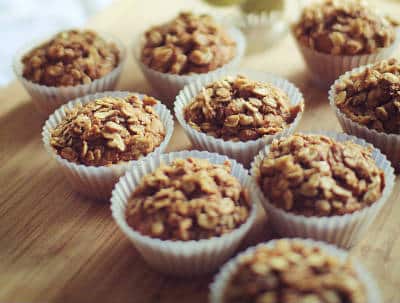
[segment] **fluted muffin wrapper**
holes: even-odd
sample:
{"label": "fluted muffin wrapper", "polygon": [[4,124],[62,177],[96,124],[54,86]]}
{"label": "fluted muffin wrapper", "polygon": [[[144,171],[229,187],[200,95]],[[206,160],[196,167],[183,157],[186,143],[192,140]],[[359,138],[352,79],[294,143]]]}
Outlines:
{"label": "fluted muffin wrapper", "polygon": [[390,134],[383,132],[378,132],[377,130],[369,128],[352,120],[337,107],[335,102],[336,92],[336,85],[352,74],[361,72],[367,68],[372,66],[372,64],[356,68],[351,71],[347,72],[334,82],[329,91],[329,99],[330,105],[334,111],[344,132],[354,136],[362,138],[369,142],[382,151],[392,163],[396,170],[400,170],[400,134]]}
{"label": "fluted muffin wrapper", "polygon": [[228,24],[233,24],[242,31],[246,38],[246,53],[251,54],[261,52],[276,44],[278,39],[285,37],[288,31],[288,22],[285,18],[283,11],[274,11],[270,13],[250,14],[241,13],[238,15],[229,15],[223,20]]}
{"label": "fluted muffin wrapper", "polygon": [[[308,217],[286,211],[273,205],[267,197],[263,193],[257,181],[257,179],[260,174],[259,167],[262,160],[269,152],[269,147],[261,151],[252,164],[251,173],[253,179],[257,185],[257,192],[276,232],[285,237],[291,237],[310,238],[327,242],[345,248],[349,248],[355,245],[364,234],[384,206],[391,194],[394,186],[395,177],[393,168],[385,155],[381,153],[379,149],[373,148],[372,153],[372,157],[375,161],[376,165],[383,170],[385,179],[385,186],[381,196],[376,202],[353,213],[342,215],[319,217],[314,216]],[[372,148],[371,144],[359,138],[345,134],[325,131],[313,131],[305,133],[324,135],[340,142],[347,141],[352,141],[359,145]]]}
{"label": "fluted muffin wrapper", "polygon": [[[119,91],[98,93],[82,97],[69,102],[58,109],[50,116],[43,127],[42,134],[42,138],[44,146],[47,151],[56,161],[58,169],[60,169],[73,188],[75,190],[88,197],[101,200],[108,200],[111,196],[112,189],[120,177],[130,166],[135,167],[140,159],[109,165],[111,166],[87,166],[83,164],[77,164],[69,161],[61,157],[54,148],[50,145],[51,134],[52,130],[66,117],[66,110],[70,110],[78,104],[85,104],[100,97],[124,97],[134,93]],[[159,116],[165,128],[165,138],[155,150],[142,158],[141,159],[160,155],[166,148],[171,138],[174,128],[174,123],[172,115],[165,105],[160,102],[154,106],[156,112]],[[136,94],[141,98],[144,96],[140,94]]]}
{"label": "fluted muffin wrapper", "polygon": [[151,68],[142,62],[141,55],[144,43],[144,38],[142,34],[135,42],[134,49],[134,55],[137,63],[146,78],[150,84],[157,92],[168,107],[172,108],[176,96],[182,88],[188,84],[198,80],[202,80],[208,82],[220,78],[225,75],[230,71],[238,67],[244,55],[246,46],[246,40],[242,33],[237,29],[232,27],[226,30],[230,36],[236,43],[236,54],[231,60],[221,67],[218,68],[207,73],[203,73],[184,75],[179,75],[168,73],[162,73]]}
{"label": "fluted muffin wrapper", "polygon": [[91,83],[72,86],[48,86],[35,83],[27,79],[23,75],[23,71],[24,65],[22,61],[23,56],[33,49],[51,39],[51,37],[37,41],[31,42],[20,49],[14,57],[13,68],[16,76],[30,95],[37,109],[42,115],[47,116],[53,112],[59,107],[67,102],[82,96],[99,92],[109,91],[114,89],[120,76],[126,57],[126,51],[124,45],[116,38],[108,34],[103,33],[99,33],[100,36],[107,41],[115,44],[119,50],[119,61],[117,66],[110,72],[101,78],[93,80]]}
{"label": "fluted muffin wrapper", "polygon": [[[293,133],[300,121],[303,114],[304,108],[300,111],[294,121],[281,132],[274,135],[267,135],[255,140],[251,140],[244,142],[227,141],[220,138],[217,138],[197,130],[196,130],[187,123],[184,117],[184,109],[210,81],[203,80],[196,81],[185,87],[179,94],[176,99],[174,106],[175,116],[192,143],[195,149],[205,150],[225,155],[238,161],[248,167],[260,150],[264,147],[272,142],[272,140],[280,134],[287,135]],[[288,96],[292,106],[300,104],[304,104],[304,99],[302,94],[298,88],[290,82],[282,78],[264,72],[239,70],[223,76],[230,76],[240,74],[248,77],[253,80],[261,81],[270,83],[284,91]]]}
{"label": "fluted muffin wrapper", "polygon": [[[130,240],[148,264],[156,270],[166,274],[180,276],[196,276],[214,271],[233,254],[254,223],[257,215],[257,204],[260,198],[254,194],[255,184],[241,164],[224,156],[203,151],[182,151],[164,154],[157,157],[146,158],[138,163],[135,167],[131,167],[116,185],[111,197],[111,207],[113,218],[121,230]],[[125,213],[128,200],[135,189],[141,182],[143,177],[157,169],[161,163],[167,164],[176,159],[184,159],[189,157],[206,159],[215,164],[221,164],[228,160],[232,163],[232,175],[236,177],[242,186],[248,190],[252,204],[250,215],[245,223],[234,230],[221,236],[208,239],[184,241],[163,240],[142,235],[127,224]]]}
{"label": "fluted muffin wrapper", "polygon": [[[240,260],[244,257],[250,256],[259,248],[264,247],[273,248],[278,240],[272,240],[268,242],[259,244],[256,246],[248,248],[247,250],[239,254],[226,263],[215,277],[213,282],[210,286],[210,290],[209,299],[210,303],[224,303],[223,299],[224,293],[232,277],[238,269],[240,265]],[[367,270],[357,259],[350,257],[352,265],[355,270],[357,277],[364,287],[367,299],[365,303],[381,303],[382,301],[380,291],[378,286],[371,274]],[[318,247],[326,254],[339,258],[340,261],[345,262],[349,257],[347,252],[333,245],[322,242],[309,239],[304,239],[296,238],[289,241],[301,241],[305,246]]]}
{"label": "fluted muffin wrapper", "polygon": [[360,66],[377,62],[389,58],[398,49],[400,42],[400,28],[396,28],[396,39],[389,47],[377,49],[377,52],[371,54],[357,55],[352,56],[348,55],[344,56],[338,55],[333,55],[319,52],[303,45],[295,38],[297,44],[300,51],[311,74],[312,80],[322,87],[328,87],[341,75],[348,71]]}

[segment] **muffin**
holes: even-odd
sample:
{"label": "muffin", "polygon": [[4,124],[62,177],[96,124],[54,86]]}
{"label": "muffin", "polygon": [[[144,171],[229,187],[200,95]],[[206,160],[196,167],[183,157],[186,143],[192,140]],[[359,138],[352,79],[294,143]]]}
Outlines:
{"label": "muffin", "polygon": [[[348,239],[361,235],[360,226],[368,226],[384,203],[392,189],[394,177],[393,170],[387,160],[381,155],[384,159],[383,163],[378,163],[377,157],[378,150],[373,150],[371,146],[353,142],[354,138],[345,136],[338,137],[321,134],[295,134],[290,136],[277,139],[258,157],[253,166],[253,175],[264,198],[264,205],[267,210],[273,209],[272,220],[275,225],[277,232],[302,237],[310,237],[344,246],[351,245],[355,242]],[[292,231],[281,230],[281,225],[284,221],[288,228],[294,227]],[[317,233],[318,228],[326,228],[325,233]],[[369,218],[361,218],[367,214]],[[301,224],[296,228],[295,223]],[[352,223],[354,219],[358,225]]]}
{"label": "muffin", "polygon": [[331,104],[335,110],[344,130],[349,133],[363,138],[369,141],[379,148],[386,154],[396,168],[399,168],[400,140],[400,62],[395,59],[389,59],[359,69],[346,74],[339,79],[332,87],[330,92]]}
{"label": "muffin", "polygon": [[57,160],[76,190],[89,196],[99,198],[108,198],[114,185],[118,178],[126,169],[134,161],[152,154],[158,154],[164,150],[171,136],[173,129],[173,120],[168,110],[155,99],[149,96],[120,92],[110,92],[102,94],[91,95],[72,101],[55,112],[49,119],[45,125],[43,135],[45,145],[48,150]]}
{"label": "muffin", "polygon": [[44,113],[48,114],[63,103],[77,97],[90,93],[114,88],[117,79],[120,73],[122,63],[124,59],[124,50],[119,42],[106,36],[102,36],[91,30],[69,30],[58,33],[45,42],[33,47],[29,46],[29,50],[23,50],[23,54],[16,55],[15,71],[27,89],[31,94],[39,109]]}
{"label": "muffin", "polygon": [[206,152],[184,151],[161,155],[158,159],[154,157],[143,159],[138,166],[138,170],[128,170],[127,175],[122,178],[114,190],[112,200],[112,211],[116,222],[151,266],[164,273],[178,275],[197,275],[213,271],[233,253],[255,220],[257,198],[252,192],[255,186],[245,169],[234,161],[220,155]]}
{"label": "muffin", "polygon": [[232,68],[237,66],[244,52],[244,38],[239,31],[232,29],[227,30],[221,26],[209,15],[198,15],[188,12],[183,12],[169,22],[155,26],[146,31],[138,44],[140,48],[137,52],[137,59],[146,77],[153,86],[168,101],[172,101],[183,86],[193,80],[199,78],[209,78],[221,75],[228,68]]}
{"label": "muffin", "polygon": [[356,262],[349,260],[346,253],[326,244],[308,240],[290,239],[281,239],[254,247],[241,254],[225,265],[216,277],[211,287],[210,303],[272,302],[298,303],[302,302],[341,303],[364,303],[381,302],[379,291],[373,280],[365,270]]}
{"label": "muffin", "polygon": [[353,68],[368,63],[372,63],[389,57],[399,43],[397,23],[391,19],[380,15],[364,1],[354,0],[339,1],[335,0],[324,0],[312,4],[304,9],[299,21],[293,27],[293,32],[300,49],[314,79],[324,85],[329,85],[340,75]]}
{"label": "muffin", "polygon": [[237,228],[245,222],[249,216],[249,211],[251,206],[246,189],[242,188],[237,178],[231,175],[231,165],[228,161],[222,164],[213,164],[207,160],[195,158],[175,159],[170,165],[162,165],[152,173],[144,177],[133,193],[128,202],[126,213],[128,225],[137,231],[144,235],[165,240],[175,240],[182,241],[206,239],[220,236]]}
{"label": "muffin", "polygon": [[178,120],[184,128],[195,147],[227,155],[236,159],[247,166],[261,148],[267,144],[278,134],[291,132],[298,122],[304,109],[304,102],[301,94],[293,85],[282,79],[260,73],[254,78],[245,75],[229,76],[214,82],[208,83],[203,86],[199,83],[187,88],[185,92],[178,96],[175,107],[175,112]]}

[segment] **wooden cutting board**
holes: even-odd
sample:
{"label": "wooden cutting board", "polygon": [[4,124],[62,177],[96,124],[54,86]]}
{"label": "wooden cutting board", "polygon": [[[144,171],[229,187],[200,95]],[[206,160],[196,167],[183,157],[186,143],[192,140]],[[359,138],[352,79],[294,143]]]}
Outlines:
{"label": "wooden cutting board", "polygon": [[[37,113],[29,97],[20,84],[15,82],[0,90],[0,294],[0,302],[138,302],[142,303],[159,302],[207,302],[208,288],[212,276],[196,279],[179,280],[161,275],[149,268],[113,222],[108,203],[100,203],[86,199],[73,192],[42,147],[40,132],[45,119]],[[391,198],[362,241],[350,251],[352,255],[359,258],[374,275],[380,286],[386,303],[396,303],[400,302],[400,231],[399,178]],[[300,126],[300,130],[324,129],[329,130],[340,130],[338,123],[327,102],[327,91],[315,87],[310,81],[308,73],[291,37],[287,36],[274,47],[262,54],[246,58],[242,67],[271,72],[289,79],[301,89],[306,99],[306,112]],[[134,36],[153,24],[172,16],[180,9],[204,9],[199,0],[161,0],[143,1],[123,0],[118,1],[90,21],[90,27],[117,35],[129,47]],[[129,51],[129,58],[117,89],[152,94],[151,90],[136,66]],[[176,129],[168,151],[190,148],[189,142],[180,127],[176,124]],[[247,244],[269,239],[271,232],[268,226],[260,222],[257,238],[247,240]],[[377,1],[385,9],[400,13],[400,4]]]}

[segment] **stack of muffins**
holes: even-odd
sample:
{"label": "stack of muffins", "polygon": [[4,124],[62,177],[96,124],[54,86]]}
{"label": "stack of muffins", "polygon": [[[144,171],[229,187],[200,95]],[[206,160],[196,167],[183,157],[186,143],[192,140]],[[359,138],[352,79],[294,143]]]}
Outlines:
{"label": "stack of muffins", "polygon": [[151,28],[142,35],[135,46],[135,56],[144,74],[170,108],[173,103],[176,118],[196,150],[164,153],[173,133],[174,121],[169,109],[160,100],[136,93],[113,91],[125,58],[125,51],[121,43],[110,36],[86,30],[73,30],[62,32],[36,47],[20,52],[15,61],[15,70],[41,112],[50,115],[43,128],[43,144],[78,192],[95,199],[111,199],[112,214],[117,224],[151,266],[167,274],[190,276],[213,272],[232,256],[259,216],[258,204],[264,206],[273,228],[280,236],[289,238],[258,245],[237,256],[223,266],[211,287],[210,302],[288,302],[313,302],[336,303],[380,302],[379,292],[372,278],[357,261],[350,262],[345,251],[319,241],[325,241],[347,249],[357,242],[388,199],[394,186],[394,166],[398,168],[400,159],[400,62],[388,58],[399,42],[396,23],[377,14],[362,2],[355,0],[324,0],[305,8],[300,20],[293,27],[293,34],[315,79],[325,85],[332,84],[329,94],[330,103],[346,133],[322,132],[294,133],[304,111],[304,97],[294,84],[268,73],[237,69],[245,48],[245,39],[237,29],[224,29],[211,16],[181,13],[171,21]]}

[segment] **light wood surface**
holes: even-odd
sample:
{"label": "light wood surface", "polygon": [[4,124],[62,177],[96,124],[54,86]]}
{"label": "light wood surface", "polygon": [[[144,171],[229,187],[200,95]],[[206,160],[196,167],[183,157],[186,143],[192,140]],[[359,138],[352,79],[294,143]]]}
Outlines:
{"label": "light wood surface", "polygon": [[[111,217],[108,203],[100,203],[86,199],[73,192],[42,147],[40,133],[44,118],[37,113],[29,97],[20,84],[13,83],[0,91],[0,302],[138,302],[142,303],[159,302],[207,302],[208,286],[213,276],[196,279],[180,280],[160,275],[149,268],[114,223]],[[399,180],[397,180],[395,191],[387,204],[362,241],[350,253],[359,258],[374,275],[381,288],[385,303],[400,303],[400,225]],[[289,35],[274,47],[262,54],[246,58],[243,63],[243,67],[272,72],[293,81],[303,91],[306,101],[306,113],[301,123],[300,130],[324,129],[339,130],[339,126],[327,103],[327,92],[314,86],[310,81],[303,62]],[[159,0],[139,1],[126,0],[118,2],[92,19],[88,26],[118,35],[129,47],[133,36],[152,24],[168,18],[181,9],[202,9],[202,5],[196,0]],[[117,89],[151,93],[150,89],[130,56]],[[178,126],[168,150],[190,149],[190,143]],[[252,243],[269,237],[270,231],[266,225],[260,225],[258,239],[249,239]],[[379,2],[385,9],[400,12],[400,4]]]}

